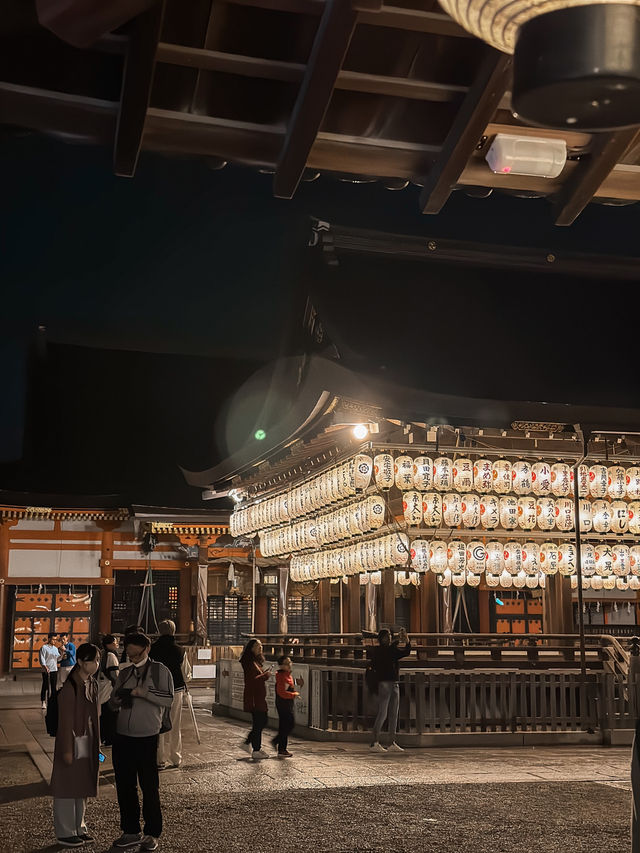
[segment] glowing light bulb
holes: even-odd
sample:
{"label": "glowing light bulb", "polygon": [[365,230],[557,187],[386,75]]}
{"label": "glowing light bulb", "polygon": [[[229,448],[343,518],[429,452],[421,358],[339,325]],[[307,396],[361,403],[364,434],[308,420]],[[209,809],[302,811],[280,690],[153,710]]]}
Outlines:
{"label": "glowing light bulb", "polygon": [[369,430],[364,424],[359,424],[354,427],[353,432],[354,436],[359,440],[364,440],[368,434]]}

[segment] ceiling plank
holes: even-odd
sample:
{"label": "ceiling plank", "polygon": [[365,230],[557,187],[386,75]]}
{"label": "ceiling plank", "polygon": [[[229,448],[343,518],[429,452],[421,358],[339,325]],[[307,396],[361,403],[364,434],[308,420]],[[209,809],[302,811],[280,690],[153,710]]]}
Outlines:
{"label": "ceiling plank", "polygon": [[154,4],[148,11],[140,15],[131,22],[128,47],[125,62],[113,160],[115,175],[132,177],[135,173],[142,142],[146,113],[150,100],[154,74],[156,54],[164,11],[164,2]]}
{"label": "ceiling plank", "polygon": [[337,79],[335,89],[362,92],[434,102],[448,102],[462,100],[469,87],[459,85],[434,83],[428,81],[392,76],[388,76],[364,73],[346,70],[342,70]]}
{"label": "ceiling plank", "polygon": [[387,5],[383,5],[378,12],[360,12],[358,23],[394,28],[417,32],[464,38],[472,38],[472,36],[451,18],[444,13],[424,11]]}
{"label": "ceiling plank", "polygon": [[556,225],[561,226],[571,225],[594,197],[608,176],[635,140],[638,134],[637,128],[594,134],[589,152],[580,160],[571,177],[564,182],[556,200]]}
{"label": "ceiling plank", "polygon": [[432,214],[439,213],[446,202],[467,164],[509,83],[512,58],[493,49],[489,49],[476,77],[459,110],[444,142],[440,157],[426,177],[420,199],[421,212]]}
{"label": "ceiling plank", "polygon": [[239,5],[275,11],[289,12],[298,14],[321,15],[325,6],[324,0],[224,0],[231,5]]}
{"label": "ceiling plank", "polygon": [[327,0],[318,28],[305,73],[289,123],[284,144],[277,167],[273,185],[275,197],[292,198],[302,177],[308,157],[329,105],[336,81],[355,28],[358,14],[348,0]]}

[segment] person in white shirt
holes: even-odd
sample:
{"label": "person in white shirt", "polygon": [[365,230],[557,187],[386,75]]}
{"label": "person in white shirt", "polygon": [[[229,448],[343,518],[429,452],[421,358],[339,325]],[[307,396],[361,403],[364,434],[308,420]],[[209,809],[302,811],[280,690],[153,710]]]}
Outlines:
{"label": "person in white shirt", "polygon": [[47,708],[47,698],[55,693],[57,685],[58,663],[61,656],[59,648],[54,644],[55,634],[49,634],[47,641],[41,648],[39,652],[39,660],[42,671],[42,685],[40,697],[43,709]]}

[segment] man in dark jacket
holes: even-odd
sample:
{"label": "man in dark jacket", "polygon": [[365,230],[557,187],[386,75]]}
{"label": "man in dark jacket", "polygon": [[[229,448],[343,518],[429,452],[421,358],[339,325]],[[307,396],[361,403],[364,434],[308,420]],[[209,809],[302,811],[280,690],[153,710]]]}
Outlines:
{"label": "man in dark jacket", "polygon": [[388,714],[389,721],[388,728],[390,740],[389,751],[402,752],[403,750],[395,741],[398,720],[399,704],[399,660],[410,654],[411,644],[404,628],[398,633],[398,639],[392,643],[390,630],[382,629],[378,635],[378,646],[369,649],[367,655],[371,662],[377,677],[378,685],[378,711],[373,730],[373,741],[369,749],[374,752],[386,752],[385,748],[379,743],[380,733]]}
{"label": "man in dark jacket", "polygon": [[181,721],[183,697],[185,689],[185,680],[183,671],[185,652],[176,642],[175,638],[176,624],[171,620],[163,620],[158,626],[160,637],[151,645],[150,658],[163,664],[170,670],[173,679],[174,691],[174,696],[171,708],[171,730],[160,735],[158,747],[158,769],[163,770],[170,764],[178,768],[182,761]]}

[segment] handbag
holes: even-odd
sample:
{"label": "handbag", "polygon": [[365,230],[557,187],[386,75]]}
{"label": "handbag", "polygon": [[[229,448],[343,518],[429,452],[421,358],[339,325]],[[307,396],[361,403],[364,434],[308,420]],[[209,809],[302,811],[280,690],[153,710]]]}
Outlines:
{"label": "handbag", "polygon": [[76,735],[74,731],[74,760],[89,758],[90,738],[88,734],[80,736]]}

